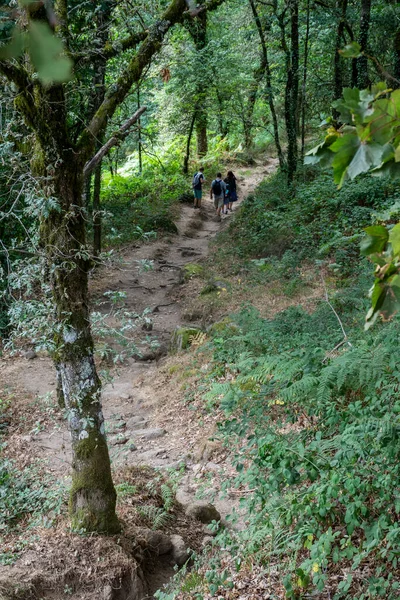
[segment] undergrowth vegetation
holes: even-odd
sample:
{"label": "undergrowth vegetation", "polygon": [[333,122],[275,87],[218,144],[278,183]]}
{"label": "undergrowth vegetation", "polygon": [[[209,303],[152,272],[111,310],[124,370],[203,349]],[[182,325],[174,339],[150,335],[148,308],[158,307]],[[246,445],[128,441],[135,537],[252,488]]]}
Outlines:
{"label": "undergrowth vegetation", "polygon": [[200,385],[209,389],[203,399],[208,410],[223,409],[225,416],[219,425],[219,435],[233,452],[237,475],[226,483],[227,490],[233,485],[242,493],[241,504],[249,519],[246,528],[239,533],[221,532],[219,542],[234,558],[231,576],[220,577],[222,567],[213,567],[216,577],[206,578],[178,598],[201,597],[210,591],[216,595],[229,585],[235,569],[250,561],[259,563],[270,579],[278,572],[287,598],[297,599],[311,597],[354,600],[399,598],[400,518],[399,464],[400,444],[400,371],[397,358],[400,321],[397,317],[366,332],[363,326],[369,303],[367,291],[371,284],[371,267],[358,253],[363,226],[396,218],[399,187],[389,181],[365,177],[337,191],[326,175],[305,171],[294,196],[290,198],[279,174],[264,182],[244,204],[229,232],[236,242],[232,250],[240,267],[259,274],[269,286],[274,278],[297,279],[305,262],[319,272],[323,280],[322,299],[311,314],[295,305],[267,320],[250,304],[225,321],[225,326],[210,329],[213,360]]}
{"label": "undergrowth vegetation", "polygon": [[[283,569],[288,598],[300,598],[313,583],[321,592],[327,582],[332,590],[332,579],[339,574],[334,598],[395,597],[400,586],[396,572],[400,549],[400,529],[398,523],[400,511],[399,478],[399,426],[400,404],[398,400],[400,377],[396,354],[400,326],[398,321],[366,335],[361,328],[365,306],[360,300],[360,286],[335,296],[334,305],[343,317],[351,345],[344,344],[337,348],[342,336],[336,317],[325,302],[311,316],[297,308],[289,309],[272,321],[262,320],[253,309],[244,310],[233,319],[239,330],[229,328],[213,340],[215,367],[233,375],[233,381],[213,386],[207,397],[210,406],[217,404],[225,410],[227,418],[220,426],[221,435],[230,446],[236,440],[238,448],[236,459],[237,476],[236,485],[253,492],[242,501],[249,511],[251,523],[245,534],[247,552],[263,561],[271,561],[271,556],[288,557]],[[231,359],[226,363],[227,347]]]}
{"label": "undergrowth vegetation", "polygon": [[[305,169],[300,176],[294,194],[289,192],[284,176],[279,172],[261,183],[257,190],[247,198],[227,235],[234,236],[236,243],[231,250],[240,258],[254,258],[275,257],[293,263],[293,254],[298,265],[302,261],[318,258],[323,259],[328,257],[332,269],[346,276],[354,272],[360,260],[359,245],[362,229],[370,224],[374,215],[376,220],[380,220],[379,212],[393,206],[400,197],[400,184],[392,180],[364,176],[352,182],[347,183],[338,191],[329,173],[324,174],[315,169]],[[389,218],[395,218],[399,211],[397,207]]]}
{"label": "undergrowth vegetation", "polygon": [[143,233],[160,230],[172,233],[178,232],[174,223],[174,210],[180,195],[187,191],[188,186],[187,179],[181,173],[176,164],[173,163],[162,168],[158,166],[146,169],[141,175],[116,176],[105,181],[102,191],[102,207],[105,212],[105,216],[103,221],[104,229],[105,243],[109,246],[128,242],[133,239],[139,239],[143,237]]}
{"label": "undergrowth vegetation", "polygon": [[[170,153],[166,152],[162,157],[163,162],[147,159],[145,161],[142,174],[127,173],[112,176],[108,173],[104,174],[101,201],[103,213],[103,232],[105,245],[109,247],[116,246],[137,239],[145,242],[149,233],[152,238],[157,231],[168,233],[177,233],[175,222],[177,215],[177,206],[180,198],[186,195],[192,198],[191,183],[192,174],[183,175],[181,165],[182,155],[173,148]],[[207,181],[211,181],[217,171],[221,168],[220,159],[211,152],[202,161],[206,169],[205,173]],[[230,160],[228,155],[225,160]],[[192,169],[197,170],[193,165]]]}
{"label": "undergrowth vegetation", "polygon": [[11,564],[15,561],[19,554],[34,538],[37,528],[52,528],[60,514],[65,512],[67,489],[63,482],[57,483],[52,476],[44,474],[42,463],[34,463],[22,469],[18,468],[12,460],[0,460],[0,540],[1,544],[0,557],[0,565]]}

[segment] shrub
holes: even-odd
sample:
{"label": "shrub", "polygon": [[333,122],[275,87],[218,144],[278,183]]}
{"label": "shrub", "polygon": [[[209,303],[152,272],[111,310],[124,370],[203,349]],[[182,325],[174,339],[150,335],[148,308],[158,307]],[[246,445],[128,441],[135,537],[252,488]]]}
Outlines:
{"label": "shrub", "polygon": [[400,379],[397,357],[400,320],[396,318],[391,324],[378,326],[373,332],[364,333],[361,327],[365,312],[365,278],[360,275],[355,284],[334,296],[332,302],[344,325],[352,345],[342,342],[342,334],[335,315],[326,302],[321,303],[311,316],[297,306],[284,311],[273,320],[262,319],[254,308],[243,309],[234,319],[238,328],[220,331],[214,341],[215,372],[220,376],[229,349],[231,376],[228,383],[215,384],[207,398],[212,404],[218,402],[227,415],[219,428],[230,448],[236,443],[240,450],[236,455],[237,485],[253,490],[243,501],[250,515],[250,525],[240,535],[240,542],[248,554],[268,564],[274,556],[287,574],[284,580],[287,598],[299,598],[306,594],[319,594],[327,583],[334,599],[396,598],[400,587],[397,570],[400,553],[400,498],[398,484],[400,473],[400,404],[398,398]]}
{"label": "shrub", "polygon": [[102,188],[102,208],[105,212],[104,223],[104,233],[106,245],[113,245],[126,242],[140,237],[140,231],[147,232],[155,230],[173,233],[178,232],[173,220],[174,214],[173,209],[179,198],[188,188],[188,184],[184,176],[171,169],[164,171],[157,169],[146,171],[142,176],[114,177]]}
{"label": "shrub", "polygon": [[[400,184],[390,180],[364,176],[355,181],[346,183],[341,190],[337,190],[329,174],[317,173],[314,167],[311,172],[310,181],[298,182],[294,196],[288,192],[284,175],[279,172],[263,181],[254,193],[247,198],[229,232],[236,242],[233,251],[242,258],[275,256],[280,258],[289,250],[295,254],[298,261],[320,257],[320,250],[323,256],[331,255],[333,268],[346,276],[352,271],[359,256],[358,250],[359,236],[363,228],[369,225],[376,212],[384,210],[391,206],[400,194]],[[301,179],[306,179],[307,170],[303,170]]]}

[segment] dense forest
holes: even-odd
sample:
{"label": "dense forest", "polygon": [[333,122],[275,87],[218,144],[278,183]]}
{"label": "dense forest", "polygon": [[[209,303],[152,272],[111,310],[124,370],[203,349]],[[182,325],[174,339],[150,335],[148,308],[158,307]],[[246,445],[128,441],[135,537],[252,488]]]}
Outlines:
{"label": "dense forest", "polygon": [[126,600],[314,598],[345,599],[400,598],[400,513],[400,370],[397,364],[400,282],[400,4],[391,0],[100,0],[4,0],[0,12],[0,600],[60,598]]}

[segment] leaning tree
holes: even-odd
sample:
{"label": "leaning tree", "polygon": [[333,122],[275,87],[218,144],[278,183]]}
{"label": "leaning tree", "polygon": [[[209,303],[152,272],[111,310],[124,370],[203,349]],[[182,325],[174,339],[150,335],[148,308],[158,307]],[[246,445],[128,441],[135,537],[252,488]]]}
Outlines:
{"label": "leaning tree", "polygon": [[[15,93],[15,107],[22,115],[32,134],[32,171],[42,186],[44,195],[52,200],[51,209],[43,213],[40,224],[40,240],[47,262],[56,316],[54,361],[65,405],[72,442],[72,484],[70,496],[70,513],[73,527],[90,531],[116,532],[120,528],[115,511],[116,493],[113,485],[101,403],[101,386],[95,365],[89,315],[88,274],[92,261],[86,242],[85,223],[84,180],[89,171],[94,169],[112,143],[108,142],[99,150],[98,146],[108,123],[133,88],[138,85],[152,59],[160,49],[169,30],[175,25],[220,5],[224,0],[205,0],[194,8],[191,1],[171,0],[163,13],[159,12],[160,3],[127,2],[115,0],[83,2],[76,0],[33,1],[21,0],[19,7],[11,7],[7,21],[13,25],[12,41],[0,48],[0,71],[4,82],[10,82]],[[97,102],[99,79],[104,88],[101,102]],[[57,39],[63,42],[63,56],[57,56]],[[64,82],[69,60],[73,77]],[[108,65],[112,65],[113,76],[104,77]],[[48,63],[52,54],[55,60],[44,68],[41,62]],[[129,127],[137,115],[130,118]]]}

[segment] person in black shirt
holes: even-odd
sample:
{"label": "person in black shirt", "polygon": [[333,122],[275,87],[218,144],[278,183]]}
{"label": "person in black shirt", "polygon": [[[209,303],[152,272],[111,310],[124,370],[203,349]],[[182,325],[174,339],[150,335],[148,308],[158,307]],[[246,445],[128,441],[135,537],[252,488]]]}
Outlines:
{"label": "person in black shirt", "polygon": [[201,207],[202,193],[202,186],[205,181],[203,173],[203,167],[200,167],[198,172],[194,174],[193,180],[194,202],[194,209]]}

